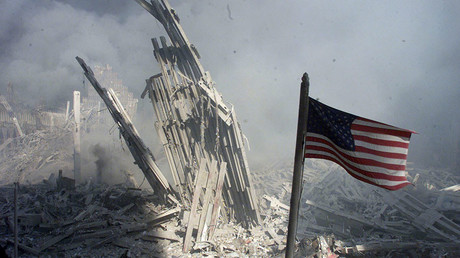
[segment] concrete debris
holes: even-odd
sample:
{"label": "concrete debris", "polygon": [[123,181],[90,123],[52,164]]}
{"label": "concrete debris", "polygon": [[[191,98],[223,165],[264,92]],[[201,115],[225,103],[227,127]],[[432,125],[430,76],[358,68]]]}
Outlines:
{"label": "concrete debris", "polygon": [[26,183],[36,183],[48,178],[43,177],[41,171],[46,171],[46,175],[50,175],[49,171],[58,171],[59,168],[67,171],[71,170],[72,164],[72,132],[64,128],[56,127],[49,130],[40,130],[27,134],[23,137],[10,138],[4,142],[0,149],[0,170],[2,173],[0,176],[0,182],[3,184],[12,184],[13,182]]}
{"label": "concrete debris", "polygon": [[[188,226],[177,216],[183,211],[180,207],[172,208],[165,205],[153,205],[160,202],[160,198],[149,191],[130,188],[123,184],[110,186],[101,184],[79,185],[70,189],[63,188],[60,190],[46,182],[40,184],[20,186],[18,199],[19,213],[19,248],[21,254],[39,256],[43,255],[60,256],[120,256],[126,253],[129,257],[146,256],[177,256],[200,257],[204,255],[237,257],[250,256],[271,256],[282,253],[285,246],[286,218],[288,213],[282,209],[264,210],[264,224],[247,229],[238,224],[224,222],[221,218],[217,219],[213,241],[195,241],[188,255],[182,254],[182,246]],[[0,245],[5,246],[8,254],[12,251],[13,233],[11,224],[14,206],[12,199],[13,190],[11,184],[0,188],[2,199],[0,210],[4,220],[0,222]]]}
{"label": "concrete debris", "polygon": [[277,199],[273,197],[271,197],[267,195],[263,195],[263,198],[269,202],[270,204],[270,208],[274,209],[278,209],[279,208],[283,209],[287,211],[289,211],[289,206],[282,203]]}
{"label": "concrete debris", "polygon": [[[58,191],[65,189],[70,190],[74,189],[75,187],[75,180],[71,178],[67,177],[64,177],[62,173],[62,170],[59,170],[58,178],[56,180],[56,187]],[[47,180],[50,181],[52,181],[52,179]],[[53,173],[52,175],[54,175]]]}
{"label": "concrete debris", "polygon": [[[66,177],[52,174],[40,184],[20,185],[18,201],[19,253],[25,256],[99,256],[103,255],[133,257],[143,256],[186,257],[218,256],[233,257],[280,257],[284,255],[289,209],[289,176],[282,175],[291,171],[289,163],[279,163],[270,168],[254,172],[255,186],[259,197],[261,223],[248,228],[219,214],[213,227],[213,238],[207,240],[198,236],[200,216],[190,216],[192,210],[181,207],[161,204],[161,198],[152,192],[132,187],[131,183],[110,186],[92,183],[64,186],[61,181]],[[417,257],[446,255],[452,257],[459,256],[457,228],[460,207],[454,202],[447,201],[457,192],[445,190],[444,183],[434,182],[429,184],[443,186],[436,190],[418,186],[397,192],[400,196],[395,197],[379,189],[354,180],[336,166],[319,160],[307,162],[304,181],[303,204],[301,209],[296,257],[383,256],[390,257],[413,256]],[[4,219],[0,222],[0,246],[6,246],[7,253],[12,254],[13,244],[13,190],[10,184],[0,188],[1,203],[0,211]],[[190,252],[183,253],[184,242],[190,227],[191,221],[195,221],[194,231],[197,237],[190,240]],[[427,171],[413,169],[410,174],[419,174],[419,182],[429,182]],[[218,182],[218,175],[214,175],[211,179],[202,181],[203,185]],[[430,228],[434,225],[446,227],[444,233],[438,233]],[[457,177],[452,177],[448,183],[458,184]],[[213,200],[204,194],[200,200],[208,199]],[[417,210],[411,206],[416,204]]]}
{"label": "concrete debris", "polygon": [[[297,238],[300,239],[298,255],[310,257],[334,257],[330,255],[360,255],[397,257],[404,256],[422,256],[449,253],[449,257],[454,257],[460,253],[459,215],[460,205],[455,191],[446,191],[446,185],[456,186],[460,180],[450,171],[411,169],[408,176],[413,179],[417,174],[418,182],[416,186],[393,192],[367,185],[352,178],[336,165],[320,160],[307,160],[304,173],[304,187]],[[287,180],[283,181],[284,173],[290,173],[290,164],[280,163],[254,174],[256,186],[265,184],[269,187],[259,189],[264,193],[261,207],[279,212],[284,210],[278,203],[289,203],[289,195],[285,195]],[[335,241],[326,241],[331,251],[325,252],[320,247],[325,246],[320,237],[331,236]],[[431,179],[433,173],[439,174]]]}
{"label": "concrete debris", "polygon": [[[29,254],[38,255],[44,254],[72,256],[78,255],[87,256],[120,255],[122,250],[112,244],[115,240],[123,239],[129,236],[130,241],[135,241],[149,237],[155,237],[179,240],[175,235],[174,231],[177,227],[177,221],[172,214],[178,214],[179,210],[175,209],[174,213],[165,206],[151,204],[159,202],[159,198],[146,191],[132,190],[123,185],[108,186],[104,185],[79,186],[75,189],[54,189],[48,184],[43,183],[36,185],[20,186],[18,203],[19,207],[19,231],[20,249]],[[4,220],[0,225],[0,240],[4,245],[12,240],[12,234],[8,221],[12,221],[13,210],[12,195],[12,189],[9,185],[0,189],[4,200],[0,207]],[[89,203],[85,202],[85,197],[89,195],[95,196]],[[150,252],[155,253],[162,253],[153,245]],[[163,232],[156,230],[160,227],[168,230]],[[103,250],[96,247],[104,246]]]}
{"label": "concrete debris", "polygon": [[455,185],[441,189],[441,191],[454,192],[459,192],[460,190],[460,184],[456,184],[458,185]]}

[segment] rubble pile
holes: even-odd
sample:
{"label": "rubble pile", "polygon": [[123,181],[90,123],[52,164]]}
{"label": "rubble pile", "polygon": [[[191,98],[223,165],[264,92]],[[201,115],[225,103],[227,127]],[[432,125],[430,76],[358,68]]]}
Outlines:
{"label": "rubble pile", "polygon": [[254,171],[252,175],[255,190],[259,196],[267,195],[272,196],[276,196],[279,200],[284,201],[288,201],[285,203],[289,203],[290,196],[286,196],[286,192],[291,190],[292,177],[293,167],[293,163],[285,160],[279,160],[259,169]]}
{"label": "rubble pile", "polygon": [[[234,257],[251,256],[264,257],[282,254],[283,245],[287,224],[280,226],[287,216],[287,210],[282,210],[282,217],[278,212],[265,212],[264,225],[246,229],[239,225],[219,219],[213,241],[195,241],[190,254],[183,254],[182,249],[182,242],[185,235],[188,216],[181,209],[158,204],[161,200],[150,191],[131,188],[125,183],[111,186],[88,183],[74,187],[74,181],[68,184],[60,182],[67,178],[52,174],[49,179],[40,184],[20,186],[18,200],[19,249],[23,255],[39,256],[43,255],[60,256],[93,256],[126,257],[153,256],[168,257],[175,256],[200,257],[204,255]],[[13,187],[8,185],[0,188],[1,198],[0,212],[4,219],[0,222],[0,245],[6,248],[7,253],[12,253],[13,245]]]}
{"label": "rubble pile", "polygon": [[[265,257],[284,256],[289,213],[290,183],[289,175],[292,169],[288,162],[280,162],[267,169],[254,172],[254,184],[259,195],[261,224],[247,228],[230,220],[225,216],[219,216],[212,240],[196,239],[191,246],[190,253],[183,253],[182,248],[190,214],[190,210],[164,204],[158,196],[149,191],[137,188],[131,182],[115,185],[103,185],[90,182],[76,186],[72,179],[51,173],[48,179],[39,184],[20,186],[18,198],[19,222],[19,248],[22,255],[139,257],[137,256],[182,257],[221,256],[230,257],[242,257],[246,256]],[[304,173],[304,189],[299,221],[297,257],[328,257],[365,255],[394,257],[407,256],[443,256],[454,257],[458,254],[458,236],[450,235],[443,237],[442,233],[431,232],[429,223],[422,224],[413,219],[390,200],[398,200],[391,192],[367,185],[350,177],[336,166],[321,160],[308,160]],[[447,221],[452,221],[454,230],[460,208],[455,187],[443,187],[450,184],[457,185],[457,178],[446,172],[438,172],[438,176],[445,173],[446,182],[428,183],[432,170],[417,170],[410,172],[412,180],[419,173],[415,186],[396,192],[400,199],[410,196],[427,206],[431,213],[422,210],[421,214],[433,214],[433,210]],[[10,184],[0,188],[1,204],[0,209],[3,219],[0,223],[0,246],[6,247],[7,254],[11,254],[13,246],[13,189]]]}
{"label": "rubble pile", "polygon": [[[59,184],[53,183],[52,176],[45,183],[20,187],[18,200],[19,218],[19,248],[25,253],[36,255],[48,254],[52,255],[79,256],[108,256],[115,257],[129,251],[132,257],[141,255],[156,254],[162,253],[167,241],[179,241],[174,237],[162,236],[161,232],[173,232],[177,225],[177,220],[169,221],[173,216],[178,214],[179,210],[175,209],[170,210],[163,206],[154,204],[159,202],[158,197],[149,192],[134,188],[128,188],[123,185],[94,185],[90,183],[79,186],[75,189],[59,188]],[[2,195],[2,205],[0,209],[5,220],[1,223],[1,239],[3,244],[12,243],[13,189],[9,187],[0,188]],[[152,244],[153,240],[158,240],[160,244]],[[170,239],[162,242],[162,239]]]}
{"label": "rubble pile", "polygon": [[0,171],[2,172],[0,176],[0,184],[10,184],[14,182],[27,183],[36,183],[49,176],[50,171],[57,171],[60,169],[70,170],[73,166],[72,149],[73,144],[70,131],[66,129],[56,127],[49,130],[42,130],[33,132],[22,137],[10,138],[5,141],[0,147]]}
{"label": "rubble pile", "polygon": [[[456,192],[459,178],[450,171],[435,169],[411,169],[408,178],[415,184],[398,191],[389,191],[366,184],[351,177],[335,164],[321,160],[307,160],[304,172],[304,184],[297,237],[300,241],[299,248],[302,255],[316,255],[320,257],[327,257],[325,249],[321,250],[321,246],[326,246],[337,254],[359,254],[396,257],[409,254],[418,256],[442,254],[447,253],[453,257],[460,252],[460,227],[458,221],[460,210],[460,192]],[[273,167],[254,173],[256,190],[269,202],[261,202],[261,207],[265,209],[277,207],[288,209],[290,194],[290,181],[285,174],[292,173],[292,166],[287,163],[275,163]],[[330,240],[323,242],[320,237]],[[286,224],[288,217],[283,217]],[[265,190],[263,184],[268,186]]]}

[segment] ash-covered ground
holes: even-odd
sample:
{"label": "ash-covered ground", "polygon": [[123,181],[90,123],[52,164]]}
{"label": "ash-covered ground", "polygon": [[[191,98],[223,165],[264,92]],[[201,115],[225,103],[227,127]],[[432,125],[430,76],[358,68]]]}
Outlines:
{"label": "ash-covered ground", "polygon": [[[263,225],[245,228],[223,218],[219,218],[213,241],[195,241],[191,252],[187,254],[182,253],[182,244],[188,222],[187,207],[176,207],[164,205],[143,179],[140,169],[128,171],[129,164],[119,165],[121,161],[114,156],[123,155],[125,147],[111,148],[107,145],[84,148],[90,155],[82,154],[84,182],[76,185],[72,179],[73,151],[72,133],[67,129],[45,130],[8,141],[2,150],[1,199],[0,244],[11,257],[13,253],[13,236],[14,189],[13,182],[19,182],[18,195],[19,252],[20,256],[121,257],[169,257],[173,256],[186,257],[200,257],[204,255],[241,257],[249,255],[254,256],[271,256],[282,254],[284,237],[272,231],[277,223],[281,227],[287,216],[286,211],[275,211],[281,213],[273,218],[266,218]],[[97,175],[101,169],[104,176],[101,183],[96,182]],[[21,167],[20,174],[7,171],[16,171]],[[26,155],[27,159],[19,159]]]}
{"label": "ash-covered ground", "polygon": [[[0,162],[1,201],[0,242],[8,255],[13,254],[13,182],[19,181],[18,202],[19,232],[19,255],[25,257],[34,256],[95,257],[186,257],[219,256],[242,257],[247,256],[264,257],[283,256],[286,242],[292,170],[293,164],[287,160],[277,161],[262,169],[252,171],[253,182],[258,193],[262,224],[246,228],[220,217],[213,241],[195,241],[191,253],[182,254],[182,243],[187,223],[187,217],[182,209],[159,204],[159,198],[135,177],[142,173],[136,169],[127,174],[123,168],[107,165],[103,173],[123,176],[116,181],[95,183],[98,165],[91,171],[85,170],[85,182],[74,187],[67,179],[72,178],[72,135],[66,128],[40,131],[13,140],[1,149]],[[409,168],[408,175],[413,184],[399,191],[391,192],[357,181],[339,167],[327,161],[307,160],[304,172],[304,184],[297,237],[297,257],[361,256],[372,257],[459,257],[459,218],[460,204],[459,179],[450,170]],[[63,169],[63,176],[59,176],[58,169]]]}

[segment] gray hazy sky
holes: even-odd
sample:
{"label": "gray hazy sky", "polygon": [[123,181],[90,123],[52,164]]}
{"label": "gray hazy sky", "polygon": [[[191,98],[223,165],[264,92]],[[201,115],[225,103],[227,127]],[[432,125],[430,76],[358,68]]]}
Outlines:
{"label": "gray hazy sky", "polygon": [[[268,0],[186,1],[170,0],[190,41],[198,48],[204,68],[210,72],[225,100],[234,105],[244,131],[250,142],[250,163],[256,166],[281,156],[293,160],[300,78],[305,71],[309,73],[311,82],[310,95],[327,104],[354,114],[420,132],[412,137],[408,160],[424,166],[459,167],[459,162],[455,160],[460,154],[460,1],[280,1]],[[79,55],[92,67],[97,64],[110,64],[129,88],[139,97],[145,85],[145,79],[160,71],[152,55],[151,38],[165,34],[160,24],[133,0],[0,0],[0,93],[4,93],[6,85],[11,80],[20,99],[25,99],[32,105],[41,102],[63,108],[74,90],[82,90],[83,74],[74,57]]]}

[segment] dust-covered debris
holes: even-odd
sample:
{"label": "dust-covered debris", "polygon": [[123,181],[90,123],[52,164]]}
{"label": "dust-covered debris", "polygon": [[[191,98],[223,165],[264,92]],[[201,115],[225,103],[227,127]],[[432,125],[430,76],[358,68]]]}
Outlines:
{"label": "dust-covered debris", "polygon": [[44,179],[49,175],[49,171],[57,171],[60,169],[71,170],[73,160],[72,155],[72,145],[71,131],[64,128],[55,127],[48,130],[41,130],[30,133],[22,137],[11,138],[3,143],[0,149],[0,171],[2,171],[0,178],[0,184],[12,184],[13,182],[28,183],[37,183]]}
{"label": "dust-covered debris", "polygon": [[[339,167],[329,162],[320,160],[307,160],[304,173],[304,185],[297,236],[298,242],[298,255],[305,256],[329,257],[320,247],[322,241],[318,238],[330,235],[333,241],[327,245],[333,253],[341,255],[370,255],[396,257],[407,255],[425,256],[448,253],[452,257],[459,253],[460,234],[458,220],[460,209],[459,201],[454,201],[456,196],[455,187],[445,189],[447,185],[457,186],[459,179],[448,171],[419,169],[409,169],[408,179],[418,178],[418,183],[399,191],[389,191],[365,184],[352,178]],[[261,207],[270,210],[276,209],[281,210],[289,203],[290,193],[289,180],[282,180],[287,176],[282,174],[292,173],[292,164],[279,162],[255,174],[257,191],[262,194],[265,201],[261,201]],[[265,181],[270,187],[264,189]],[[431,177],[432,173],[437,173],[437,177]],[[283,218],[287,224],[287,217]]]}
{"label": "dust-covered debris", "polygon": [[[289,209],[291,164],[280,162],[272,167],[254,172],[254,182],[259,196],[261,224],[247,228],[228,220],[223,216],[218,217],[213,239],[192,241],[190,253],[183,253],[182,248],[190,213],[188,209],[160,205],[159,197],[149,191],[133,188],[132,182],[127,180],[128,184],[110,185],[96,184],[90,181],[73,189],[72,185],[64,186],[59,182],[64,176],[49,172],[49,177],[39,184],[21,184],[19,194],[19,247],[21,255],[58,255],[71,256],[102,255],[134,257],[146,255],[189,257],[216,256],[243,257],[247,256],[266,257],[283,256],[286,242]],[[303,198],[297,240],[297,257],[315,257],[354,256],[359,255],[397,257],[407,255],[423,256],[430,255],[458,255],[458,238],[452,239],[441,234],[429,233],[427,223],[420,223],[398,209],[397,203],[406,198],[413,198],[435,212],[439,218],[457,225],[459,206],[455,198],[457,193],[454,188],[444,187],[450,184],[454,186],[458,184],[458,178],[451,176],[445,171],[438,171],[445,174],[446,182],[430,182],[430,176],[435,170],[412,169],[409,173],[410,179],[418,175],[418,183],[400,192],[399,200],[387,191],[364,184],[351,178],[338,167],[325,161],[309,160],[305,169]],[[12,252],[13,204],[12,200],[13,188],[8,184],[1,188],[1,211],[4,218],[0,225],[1,245],[7,246],[7,254]]]}
{"label": "dust-covered debris", "polygon": [[[198,257],[205,255],[242,257],[247,256],[270,256],[282,253],[285,244],[284,235],[287,229],[282,223],[282,216],[287,216],[287,211],[281,210],[267,211],[263,225],[247,229],[232,222],[226,223],[219,218],[212,241],[195,241],[190,254],[184,254],[181,249],[187,226],[179,215],[183,210],[179,207],[171,207],[154,204],[161,201],[153,192],[128,187],[124,185],[98,185],[90,183],[79,185],[75,189],[57,188],[56,183],[51,181],[58,176],[51,176],[41,184],[20,186],[18,202],[19,216],[19,248],[22,255],[81,256],[120,256],[124,254],[128,257],[135,257],[145,255],[163,256]],[[2,199],[0,210],[4,219],[0,223],[0,242],[10,254],[13,246],[13,233],[11,224],[13,220],[13,189],[10,184],[0,188]]]}
{"label": "dust-covered debris", "polygon": [[[117,241],[140,241],[143,235],[163,231],[174,234],[177,227],[177,221],[170,213],[166,218],[161,214],[169,211],[169,207],[154,204],[159,202],[159,198],[150,192],[144,190],[128,188],[123,185],[96,185],[92,184],[80,185],[75,189],[55,188],[48,181],[41,184],[20,186],[18,202],[19,216],[19,236],[20,248],[26,253],[37,255],[44,254],[72,256],[78,255],[87,256],[121,255],[126,249],[110,243]],[[12,214],[13,207],[11,186],[5,186],[0,189],[3,197],[1,209],[3,219],[0,238],[4,244],[12,242],[13,236],[8,224],[13,220]],[[149,253],[160,253],[164,251],[152,244]],[[128,251],[142,253],[142,250],[137,250],[135,245],[130,245]],[[176,215],[179,210],[175,210]],[[12,246],[8,244],[8,249]]]}

